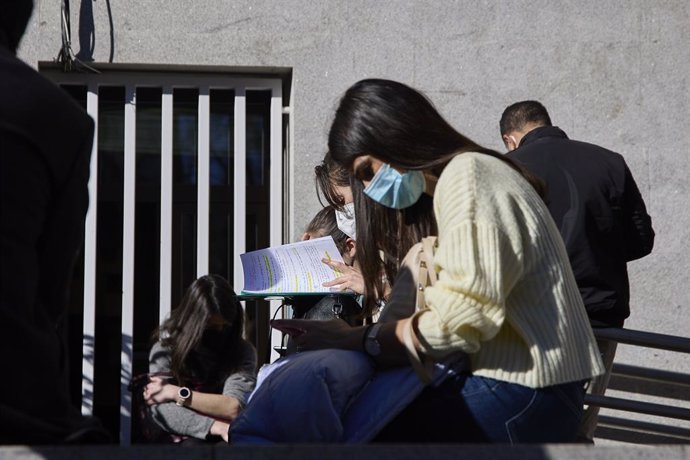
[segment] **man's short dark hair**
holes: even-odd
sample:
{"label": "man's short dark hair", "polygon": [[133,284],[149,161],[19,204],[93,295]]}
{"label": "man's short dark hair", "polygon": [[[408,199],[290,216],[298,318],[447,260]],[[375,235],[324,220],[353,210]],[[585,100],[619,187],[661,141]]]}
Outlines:
{"label": "man's short dark hair", "polygon": [[502,135],[515,131],[521,131],[527,124],[535,124],[539,126],[552,126],[551,120],[545,107],[540,102],[531,100],[516,102],[505,109],[500,120],[500,131]]}

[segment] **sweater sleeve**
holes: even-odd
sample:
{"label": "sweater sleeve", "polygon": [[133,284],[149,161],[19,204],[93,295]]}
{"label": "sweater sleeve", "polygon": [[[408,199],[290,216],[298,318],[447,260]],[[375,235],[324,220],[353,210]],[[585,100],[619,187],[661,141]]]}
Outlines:
{"label": "sweater sleeve", "polygon": [[169,350],[163,347],[159,341],[152,346],[149,356],[149,374],[167,373],[171,373],[171,356]]}
{"label": "sweater sleeve", "polygon": [[496,178],[486,176],[473,158],[461,159],[457,158],[447,166],[437,185],[434,199],[435,211],[439,228],[438,248],[434,256],[434,264],[439,276],[438,282],[425,290],[426,311],[419,316],[418,337],[426,354],[439,358],[457,350],[475,354],[481,346],[481,342],[489,340],[497,334],[506,318],[506,298],[523,272],[520,227],[513,202],[509,196],[500,194],[500,187],[493,187]]}
{"label": "sweater sleeve", "polygon": [[242,341],[242,349],[243,357],[242,362],[238,371],[230,375],[226,380],[224,384],[223,393],[226,396],[232,397],[238,400],[241,410],[245,407],[249,395],[256,385],[256,372],[257,360],[256,351],[252,345],[245,341]]}
{"label": "sweater sleeve", "polygon": [[215,419],[200,414],[188,408],[178,406],[173,402],[167,402],[155,405],[150,408],[153,420],[165,431],[182,436],[187,436],[201,439],[205,439]]}
{"label": "sweater sleeve", "polygon": [[[200,414],[188,408],[177,406],[173,401],[149,406],[151,417],[157,425],[167,432],[179,435],[192,437],[200,439],[205,439],[214,420],[211,418]],[[171,368],[171,359],[169,351],[162,346],[158,341],[151,349],[149,360],[149,369],[150,373],[170,372]]]}

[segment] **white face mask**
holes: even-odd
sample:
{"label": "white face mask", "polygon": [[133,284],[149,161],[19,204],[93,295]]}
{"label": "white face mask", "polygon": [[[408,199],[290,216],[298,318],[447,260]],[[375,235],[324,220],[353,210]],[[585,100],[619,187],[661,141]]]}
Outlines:
{"label": "white face mask", "polygon": [[354,203],[348,203],[340,210],[335,210],[336,221],[338,229],[354,240],[356,240],[356,224],[354,208]]}

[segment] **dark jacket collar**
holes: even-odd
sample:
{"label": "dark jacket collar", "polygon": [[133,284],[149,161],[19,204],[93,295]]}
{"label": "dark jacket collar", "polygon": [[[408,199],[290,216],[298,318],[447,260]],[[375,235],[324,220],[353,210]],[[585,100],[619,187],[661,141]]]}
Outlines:
{"label": "dark jacket collar", "polygon": [[535,141],[542,138],[554,138],[552,137],[568,139],[566,133],[559,128],[555,126],[542,126],[534,129],[526,134],[522,139],[519,145],[520,146],[526,145]]}

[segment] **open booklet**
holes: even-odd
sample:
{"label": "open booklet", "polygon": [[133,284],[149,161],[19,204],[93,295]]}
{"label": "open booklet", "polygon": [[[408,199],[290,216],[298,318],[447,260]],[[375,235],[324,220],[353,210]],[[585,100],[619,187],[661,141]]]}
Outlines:
{"label": "open booklet", "polygon": [[332,280],[342,274],[322,262],[323,258],[343,262],[342,257],[330,235],[325,237],[248,252],[240,255],[243,268],[245,286],[240,295],[250,295],[265,296],[270,295],[285,296],[306,295],[318,293],[331,293],[330,288],[322,286],[324,282]]}

